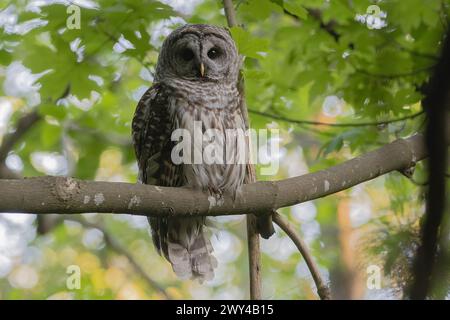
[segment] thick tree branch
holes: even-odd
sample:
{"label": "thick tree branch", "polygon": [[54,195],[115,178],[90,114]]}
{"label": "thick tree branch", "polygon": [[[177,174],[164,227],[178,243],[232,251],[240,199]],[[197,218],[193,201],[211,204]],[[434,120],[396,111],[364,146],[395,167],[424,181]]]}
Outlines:
{"label": "thick tree branch", "polygon": [[19,179],[23,177],[19,174],[19,173],[12,170],[7,167],[4,163],[0,163],[0,179]]}
{"label": "thick tree branch", "polygon": [[319,270],[313,259],[312,255],[310,254],[307,246],[300,237],[299,237],[294,229],[288,221],[278,213],[274,213],[273,217],[273,221],[291,238],[305,260],[308,267],[311,272],[313,279],[316,285],[318,296],[323,300],[330,300],[331,296],[330,289],[322,278],[320,274]]}
{"label": "thick tree branch", "polygon": [[236,201],[225,195],[223,203],[218,203],[202,191],[183,188],[163,187],[125,183],[86,181],[62,177],[42,177],[19,180],[0,180],[0,212],[45,213],[83,213],[87,212],[124,213],[159,217],[166,216],[190,216],[199,215],[208,216],[247,214],[263,214],[270,211],[326,196],[344,190],[392,171],[407,169],[427,156],[424,139],[420,133],[409,138],[397,140],[378,149],[325,170],[279,181],[261,181],[243,186],[242,191]]}

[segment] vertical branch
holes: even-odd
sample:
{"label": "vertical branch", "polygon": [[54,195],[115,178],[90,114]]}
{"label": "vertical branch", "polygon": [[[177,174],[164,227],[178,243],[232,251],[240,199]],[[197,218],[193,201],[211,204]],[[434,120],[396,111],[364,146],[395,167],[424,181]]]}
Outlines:
{"label": "vertical branch", "polygon": [[[250,298],[253,300],[260,300],[262,297],[261,265],[260,238],[258,228],[258,218],[254,215],[250,214],[246,216],[249,263],[250,291]],[[256,174],[254,165],[250,163],[247,166],[247,173],[244,182],[245,184],[256,182]],[[246,123],[246,128],[249,129],[249,123],[246,105],[242,102],[241,107],[241,111]],[[244,89],[241,88],[242,95],[244,95]],[[251,142],[249,138],[249,147]],[[243,81],[241,81],[242,87],[243,85]]]}
{"label": "vertical branch", "polygon": [[[247,215],[246,219],[247,227],[247,239],[248,243],[249,265],[250,289],[250,300],[260,300],[261,298],[262,287],[261,282],[261,264],[260,241],[257,225],[257,218],[253,215]],[[237,26],[236,13],[232,1],[233,0],[223,0],[223,5],[227,21],[229,27]],[[247,130],[249,126],[248,112],[245,104],[244,83],[243,77],[240,77],[239,86],[240,91],[243,96],[243,103],[241,103],[241,113],[243,117],[246,128]],[[251,183],[256,181],[256,175],[254,166],[250,163],[247,167],[247,174],[244,183]]]}
{"label": "vertical branch", "polygon": [[257,231],[256,218],[254,215],[250,214],[246,215],[247,229],[248,252],[249,258],[249,266],[250,288],[250,300],[260,300],[262,297],[261,265],[260,241],[259,234]]}
{"label": "vertical branch", "polygon": [[223,5],[227,22],[229,27],[232,27],[237,26],[236,12],[235,12],[232,0],[223,0]]}
{"label": "vertical branch", "polygon": [[409,294],[411,299],[426,299],[432,286],[432,275],[438,253],[438,242],[440,238],[441,226],[445,210],[446,200],[446,183],[445,179],[447,162],[447,125],[450,107],[450,30],[449,28],[443,42],[441,57],[437,65],[426,90],[426,97],[423,102],[428,118],[428,122],[426,132],[426,143],[429,154],[428,173],[429,171],[429,187],[427,191],[426,210],[424,221],[421,232],[421,244],[418,248],[413,267],[413,281]]}

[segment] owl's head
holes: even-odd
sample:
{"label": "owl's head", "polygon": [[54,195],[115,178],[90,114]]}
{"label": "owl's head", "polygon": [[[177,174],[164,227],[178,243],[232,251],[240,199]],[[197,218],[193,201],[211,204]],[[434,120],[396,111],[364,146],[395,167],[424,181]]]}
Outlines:
{"label": "owl's head", "polygon": [[166,79],[174,78],[192,81],[208,81],[226,83],[231,83],[237,81],[241,61],[235,44],[228,30],[216,26],[200,24],[186,25],[173,31],[164,41],[158,60],[156,71],[156,81],[163,81]]}

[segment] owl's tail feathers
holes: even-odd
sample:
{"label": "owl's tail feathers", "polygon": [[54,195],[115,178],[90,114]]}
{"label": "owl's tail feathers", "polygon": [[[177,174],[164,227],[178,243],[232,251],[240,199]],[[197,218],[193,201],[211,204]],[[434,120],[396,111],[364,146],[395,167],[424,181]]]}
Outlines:
{"label": "owl's tail feathers", "polygon": [[203,229],[203,225],[199,225],[197,221],[191,221],[191,219],[187,219],[178,222],[183,226],[177,230],[169,230],[169,235],[167,243],[167,258],[171,264],[176,275],[181,279],[197,279],[202,283],[205,281],[212,280],[214,276],[214,270],[218,264],[216,258],[212,255],[213,249],[210,241],[205,234]]}

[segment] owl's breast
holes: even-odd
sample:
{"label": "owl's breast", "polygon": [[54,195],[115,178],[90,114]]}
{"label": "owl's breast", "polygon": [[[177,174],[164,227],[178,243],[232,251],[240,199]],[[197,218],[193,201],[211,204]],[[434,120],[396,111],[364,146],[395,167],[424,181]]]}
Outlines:
{"label": "owl's breast", "polygon": [[206,91],[198,90],[197,94],[193,91],[190,96],[183,92],[179,92],[173,95],[170,104],[170,108],[173,114],[175,127],[183,136],[182,140],[183,146],[182,152],[183,156],[183,168],[185,179],[185,184],[195,188],[208,189],[214,192],[220,193],[229,191],[235,194],[242,183],[245,175],[245,165],[247,158],[247,138],[245,134],[245,125],[239,108],[240,98],[237,91],[229,90],[227,95],[222,95],[211,90]]}

